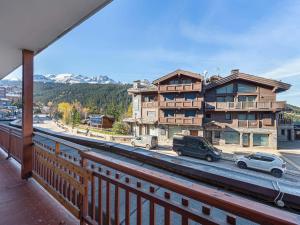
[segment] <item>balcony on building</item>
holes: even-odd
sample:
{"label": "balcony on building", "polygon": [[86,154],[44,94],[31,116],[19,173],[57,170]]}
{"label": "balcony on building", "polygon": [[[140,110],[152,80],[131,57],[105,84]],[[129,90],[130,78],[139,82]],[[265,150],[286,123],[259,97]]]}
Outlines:
{"label": "balcony on building", "polygon": [[196,91],[197,92],[201,92],[202,88],[202,83],[200,82],[195,82],[197,83],[183,84],[172,84],[160,85],[158,86],[158,90],[160,93],[169,92],[192,92]]}
{"label": "balcony on building", "polygon": [[286,108],[286,101],[277,101],[273,102],[207,102],[205,103],[205,107],[206,111],[280,111]]}

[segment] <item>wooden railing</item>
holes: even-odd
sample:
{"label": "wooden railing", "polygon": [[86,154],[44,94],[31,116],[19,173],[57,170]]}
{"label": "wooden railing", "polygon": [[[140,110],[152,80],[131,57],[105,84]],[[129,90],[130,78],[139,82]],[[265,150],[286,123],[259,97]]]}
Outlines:
{"label": "wooden railing", "polygon": [[299,216],[240,197],[195,183],[177,178],[152,170],[91,151],[90,149],[52,136],[36,133],[34,137],[33,164],[33,177],[54,197],[68,210],[80,219],[81,224],[99,225],[120,224],[130,225],[135,224],[139,225],[146,224],[168,225],[173,224],[237,224],[241,222],[247,224],[267,224],[294,225],[299,223]]}
{"label": "wooden railing", "polygon": [[147,108],[153,108],[158,107],[158,102],[156,101],[152,101],[154,102],[142,102],[142,107]]}
{"label": "wooden railing", "polygon": [[199,93],[202,89],[202,84],[200,83],[193,83],[189,84],[181,84],[163,85],[159,85],[158,89],[160,93],[161,92],[182,92],[195,91],[199,91]]}
{"label": "wooden railing", "polygon": [[172,124],[177,125],[175,124],[182,125],[201,125],[202,123],[202,118],[194,117],[160,117],[159,119],[159,123],[164,124]]}
{"label": "wooden railing", "polygon": [[257,120],[238,120],[238,127],[251,128],[258,128],[259,126],[259,121]]}
{"label": "wooden railing", "polygon": [[160,107],[163,108],[201,108],[201,105],[202,101],[198,100],[177,100],[175,101],[161,101],[159,104]]}
{"label": "wooden railing", "polygon": [[17,128],[12,127],[8,125],[0,124],[0,147],[7,152],[8,156],[8,157],[12,157],[19,162],[23,161],[22,160],[22,130]]}
{"label": "wooden railing", "polygon": [[286,102],[284,101],[278,101],[276,102],[206,102],[205,104],[205,108],[208,110],[249,110],[253,109],[254,110],[281,110],[285,108],[286,106]]}

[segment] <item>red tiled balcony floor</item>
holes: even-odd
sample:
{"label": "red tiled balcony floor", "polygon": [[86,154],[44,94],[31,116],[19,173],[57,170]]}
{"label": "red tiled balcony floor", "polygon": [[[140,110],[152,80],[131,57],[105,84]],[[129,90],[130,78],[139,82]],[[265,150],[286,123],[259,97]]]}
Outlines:
{"label": "red tiled balcony floor", "polygon": [[68,212],[55,200],[51,197],[32,179],[25,181],[20,178],[20,169],[16,163],[12,159],[8,160],[4,160],[6,156],[0,148],[0,225],[60,225],[58,224],[67,225],[79,224],[79,221]]}

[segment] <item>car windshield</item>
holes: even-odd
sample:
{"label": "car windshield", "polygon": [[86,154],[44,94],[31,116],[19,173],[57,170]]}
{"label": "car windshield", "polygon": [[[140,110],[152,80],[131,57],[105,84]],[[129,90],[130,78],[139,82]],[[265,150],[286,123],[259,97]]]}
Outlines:
{"label": "car windshield", "polygon": [[205,144],[209,147],[214,149],[213,145],[208,141],[206,139],[202,139]]}

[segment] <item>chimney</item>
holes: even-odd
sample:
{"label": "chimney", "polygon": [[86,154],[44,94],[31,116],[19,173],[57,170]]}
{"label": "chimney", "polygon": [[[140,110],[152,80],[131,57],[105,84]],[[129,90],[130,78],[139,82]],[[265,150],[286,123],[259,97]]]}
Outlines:
{"label": "chimney", "polygon": [[239,73],[239,69],[235,69],[231,70],[231,75],[234,75]]}

